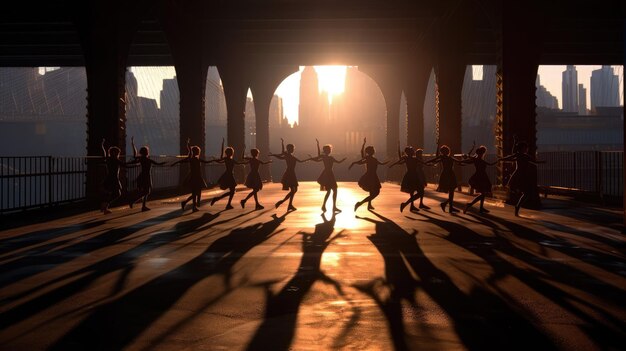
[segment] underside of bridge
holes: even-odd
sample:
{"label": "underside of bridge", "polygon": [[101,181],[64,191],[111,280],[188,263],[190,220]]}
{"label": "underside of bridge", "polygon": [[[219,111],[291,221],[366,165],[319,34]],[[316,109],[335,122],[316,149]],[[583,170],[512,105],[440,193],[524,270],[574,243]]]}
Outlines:
{"label": "underside of bridge", "polygon": [[[601,1],[593,6],[584,0],[524,1],[490,0],[342,0],[232,0],[228,1],[162,0],[26,1],[10,5],[0,13],[0,66],[85,66],[88,78],[88,155],[99,154],[102,137],[125,150],[125,72],[128,66],[175,65],[180,92],[180,152],[186,152],[185,141],[189,136],[196,144],[204,145],[204,93],[207,70],[211,64],[218,67],[225,91],[228,114],[228,143],[239,151],[244,145],[244,111],[248,87],[254,92],[257,121],[257,146],[263,153],[269,150],[268,105],[278,84],[301,65],[343,64],[356,65],[377,82],[388,104],[387,148],[391,153],[399,139],[422,148],[424,139],[422,107],[430,70],[434,69],[436,78],[439,144],[448,144],[455,153],[461,150],[461,92],[466,64],[497,64],[497,111],[495,127],[498,152],[501,156],[511,149],[514,135],[528,142],[532,151],[536,150],[535,81],[539,64],[624,64],[624,3],[618,0]],[[408,108],[408,133],[400,137],[394,104],[404,91]],[[501,169],[500,182],[506,170]]]}

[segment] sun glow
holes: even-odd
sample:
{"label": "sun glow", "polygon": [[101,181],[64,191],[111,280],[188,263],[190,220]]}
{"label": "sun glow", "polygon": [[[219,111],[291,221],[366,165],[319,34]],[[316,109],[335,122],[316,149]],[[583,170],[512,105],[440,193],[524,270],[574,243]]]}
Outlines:
{"label": "sun glow", "polygon": [[328,94],[329,103],[332,103],[332,97],[343,93],[345,88],[345,79],[347,66],[314,66],[315,69],[318,75],[319,88],[320,92],[323,91],[327,92]]}

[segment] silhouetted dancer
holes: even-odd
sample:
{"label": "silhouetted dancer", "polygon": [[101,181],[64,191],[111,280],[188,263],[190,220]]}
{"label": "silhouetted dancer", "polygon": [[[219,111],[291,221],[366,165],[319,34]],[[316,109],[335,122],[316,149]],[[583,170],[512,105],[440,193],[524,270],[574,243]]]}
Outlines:
{"label": "silhouetted dancer", "polygon": [[445,213],[446,205],[449,205],[449,213],[459,212],[454,207],[453,201],[454,199],[454,193],[457,186],[457,179],[453,167],[455,162],[462,165],[462,161],[450,155],[450,148],[446,145],[440,146],[440,155],[426,162],[426,164],[431,164],[442,163],[442,172],[441,172],[437,191],[449,194],[448,195],[448,199],[442,202],[440,206]]}
{"label": "silhouetted dancer", "polygon": [[148,145],[141,147],[138,155],[134,142],[134,137],[131,137],[131,143],[133,150],[133,154],[134,160],[128,164],[140,164],[141,168],[141,171],[139,175],[136,179],[138,194],[135,198],[131,198],[129,202],[130,207],[132,208],[134,204],[140,200],[142,200],[142,212],[148,211],[151,209],[146,206],[147,199],[151,192],[152,186],[151,169],[153,165],[163,165],[167,162],[157,162],[151,159],[150,158]]}
{"label": "silhouetted dancer", "polygon": [[191,200],[193,205],[192,211],[197,213],[202,189],[208,187],[201,173],[201,163],[210,163],[214,160],[204,160],[200,158],[201,149],[197,146],[190,146],[190,139],[187,139],[187,145],[188,153],[187,157],[178,161],[174,162],[171,166],[181,163],[186,162],[190,163],[190,169],[189,173],[186,177],[184,183],[191,191],[191,195],[185,200],[181,202],[181,207],[184,212],[186,204]]}
{"label": "silhouetted dancer", "polygon": [[[414,200],[420,199],[420,207],[424,206],[422,202],[423,201],[425,185],[425,177],[422,169],[421,168],[423,161],[415,156],[415,151],[411,145],[404,148],[404,155],[400,155],[400,150],[398,146],[399,160],[389,166],[389,168],[399,164],[406,164],[406,172],[401,183],[401,191],[409,194],[409,198],[407,201],[400,204],[400,211],[402,212],[407,205],[411,204],[410,211],[420,211],[414,204]],[[418,171],[418,166],[420,167],[420,171]]]}
{"label": "silhouetted dancer", "polygon": [[385,162],[381,163],[374,157],[375,151],[374,147],[372,145],[365,147],[366,142],[366,138],[364,138],[361,150],[361,159],[352,163],[349,167],[350,170],[355,165],[359,165],[366,164],[366,171],[359,179],[358,184],[363,190],[369,192],[368,196],[355,204],[354,209],[355,213],[362,204],[368,202],[368,210],[374,210],[371,201],[380,194],[381,184],[377,174],[378,165],[384,165],[389,162]]}
{"label": "silhouetted dancer", "polygon": [[110,205],[121,196],[121,192],[122,186],[119,177],[119,171],[121,167],[126,167],[126,163],[119,159],[121,151],[118,147],[114,146],[109,147],[107,151],[105,147],[106,140],[102,139],[101,147],[103,152],[103,159],[106,165],[106,175],[102,184],[103,190],[103,201],[101,204],[101,212],[104,214],[110,214],[111,212],[109,209]]}
{"label": "silhouetted dancer", "polygon": [[522,142],[517,143],[514,138],[514,152],[513,154],[503,158],[502,161],[515,161],[515,170],[509,180],[508,185],[511,190],[521,193],[521,195],[515,207],[515,216],[519,216],[519,212],[521,207],[527,199],[528,195],[536,191],[537,186],[535,172],[531,167],[541,163],[545,163],[545,161],[536,161],[532,156],[528,154],[529,148],[527,143],[522,141]]}
{"label": "silhouetted dancer", "polygon": [[297,210],[293,205],[293,199],[298,189],[298,185],[299,185],[295,171],[296,163],[300,163],[308,161],[310,159],[300,160],[293,155],[295,148],[294,144],[287,144],[286,151],[284,141],[281,137],[281,154],[274,154],[270,153],[269,155],[285,161],[287,167],[281,178],[282,188],[284,190],[289,190],[289,193],[281,200],[274,205],[277,209],[284,201],[289,200],[288,207],[288,211],[293,211]]}
{"label": "silhouetted dancer", "polygon": [[253,190],[240,202],[243,209],[246,202],[250,197],[254,197],[255,203],[255,209],[258,210],[265,208],[259,203],[257,194],[263,187],[263,186],[259,170],[260,165],[270,164],[272,161],[264,162],[258,159],[259,153],[259,149],[253,148],[250,152],[252,157],[245,157],[245,153],[242,151],[242,159],[247,161],[243,163],[246,163],[250,165],[250,171],[245,180],[245,186]]}
{"label": "silhouetted dancer", "polygon": [[475,203],[480,201],[480,206],[479,213],[489,213],[490,211],[484,208],[484,201],[486,196],[491,194],[492,184],[486,172],[486,167],[495,165],[499,160],[491,163],[484,160],[484,156],[487,150],[486,146],[480,146],[476,151],[475,156],[471,156],[471,150],[469,154],[470,157],[462,161],[465,164],[473,164],[475,167],[475,173],[469,178],[469,184],[479,195],[475,197],[472,201],[467,203],[462,213],[466,213],[470,207],[472,207]]}
{"label": "silhouetted dancer", "polygon": [[227,210],[233,209],[233,206],[231,205],[232,199],[235,193],[236,184],[237,184],[233,174],[234,166],[237,164],[244,164],[234,160],[234,150],[231,146],[224,149],[224,140],[222,140],[220,159],[214,160],[216,162],[225,164],[225,172],[220,177],[217,182],[221,190],[225,190],[228,189],[228,191],[221,195],[212,198],[210,205],[212,205],[216,202],[228,196],[228,202],[225,208]]}
{"label": "silhouetted dancer", "polygon": [[316,181],[320,184],[320,191],[326,191],[323,203],[321,209],[324,213],[326,210],[326,203],[332,190],[333,193],[333,212],[342,212],[336,205],[337,193],[337,183],[332,168],[334,163],[343,163],[347,158],[338,161],[332,156],[330,156],[332,150],[332,146],[328,144],[323,147],[323,154],[320,150],[319,140],[316,138],[317,150],[318,154],[317,157],[312,157],[311,160],[318,162],[322,161],[324,165],[324,169]]}

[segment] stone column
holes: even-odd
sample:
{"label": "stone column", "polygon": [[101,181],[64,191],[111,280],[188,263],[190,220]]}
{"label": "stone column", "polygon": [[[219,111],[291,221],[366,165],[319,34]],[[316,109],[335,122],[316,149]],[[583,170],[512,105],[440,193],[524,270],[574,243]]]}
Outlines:
{"label": "stone column", "polygon": [[405,92],[407,103],[407,129],[406,144],[411,145],[416,148],[424,148],[424,104],[426,92],[430,75],[432,69],[432,65],[422,61],[417,61],[410,69],[409,81],[406,85]]}
{"label": "stone column", "polygon": [[[234,63],[218,65],[218,69],[223,85],[227,110],[227,145],[235,148],[235,157],[238,157],[245,146],[245,110],[247,93],[250,83],[249,75],[245,65]],[[243,181],[244,176],[240,168],[237,168],[235,174],[237,181]]]}
{"label": "stone column", "polygon": [[[87,155],[92,156],[99,156],[103,154],[101,147],[102,140],[106,138],[106,146],[116,146],[120,148],[123,156],[125,154],[126,124],[126,91],[125,82],[126,67],[130,45],[137,26],[135,7],[129,6],[128,12],[119,13],[119,8],[114,3],[102,2],[95,5],[98,11],[92,11],[92,6],[78,7],[74,8],[73,16],[85,58],[85,64],[87,76]],[[87,168],[87,177],[86,192],[87,198],[96,201],[100,199],[100,185],[105,172],[99,160],[90,159]],[[121,173],[122,184],[126,183],[123,169]]]}
{"label": "stone column", "polygon": [[[502,119],[500,129],[501,133],[498,137],[502,140],[502,154],[507,155],[512,152],[514,135],[518,141],[525,141],[529,146],[529,152],[532,156],[537,152],[536,137],[536,80],[541,52],[541,41],[536,28],[540,20],[534,17],[534,12],[530,11],[525,4],[513,3],[504,3],[503,9],[502,32],[500,36],[502,52],[500,66],[502,74],[501,90],[502,98]],[[510,164],[500,164],[503,181],[506,184],[514,167]],[[527,207],[538,208],[540,204],[539,194],[535,191],[526,203]],[[515,203],[518,199],[509,196],[509,202]],[[518,15],[525,12],[529,17]],[[536,180],[536,172],[531,175]]]}

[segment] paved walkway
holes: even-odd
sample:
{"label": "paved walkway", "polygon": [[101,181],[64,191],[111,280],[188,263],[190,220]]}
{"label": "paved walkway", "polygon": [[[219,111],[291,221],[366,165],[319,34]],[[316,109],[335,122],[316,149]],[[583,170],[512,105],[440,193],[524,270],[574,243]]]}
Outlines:
{"label": "paved walkway", "polygon": [[[351,207],[365,195],[354,183],[340,183],[339,206],[344,211],[333,218],[320,216],[321,195],[315,183],[305,182],[296,196],[296,212],[286,213],[286,207],[275,210],[271,205],[285,194],[277,184],[267,185],[260,196],[267,209],[254,212],[253,207],[223,211],[225,203],[204,204],[198,213],[182,212],[176,199],[153,201],[150,213],[120,207],[107,216],[92,212],[0,232],[0,349],[5,350],[101,350],[116,349],[147,350],[310,350],[337,349],[360,350],[522,349],[527,350],[561,349],[566,350],[623,349],[626,344],[626,247],[619,212],[578,206],[574,203],[550,200],[542,212],[523,210],[524,219],[512,217],[512,207],[488,200],[489,215],[441,213],[439,193],[430,192],[426,202],[433,210],[399,213],[399,203],[405,199],[397,185],[384,184],[384,195],[375,201],[376,212],[368,212],[364,205],[355,215]],[[461,204],[468,198],[459,194]],[[243,194],[235,195],[236,205]]]}

